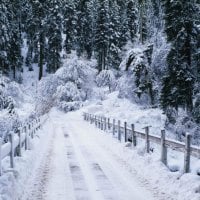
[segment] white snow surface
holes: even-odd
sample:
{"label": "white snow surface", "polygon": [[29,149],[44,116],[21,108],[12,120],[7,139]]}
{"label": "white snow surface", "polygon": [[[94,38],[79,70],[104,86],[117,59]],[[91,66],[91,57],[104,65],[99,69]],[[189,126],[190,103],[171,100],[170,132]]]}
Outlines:
{"label": "white snow surface", "polygon": [[[131,123],[135,123],[137,130],[145,131],[142,128],[147,125],[152,125],[151,131],[157,135],[163,127],[164,117],[159,109],[145,109],[131,103],[127,100],[122,100],[117,97],[117,93],[111,93],[106,100],[97,102],[90,102],[78,111],[65,114],[54,108],[49,114],[49,118],[44,126],[32,143],[32,150],[24,152],[23,158],[16,158],[16,168],[13,170],[8,169],[9,163],[9,158],[3,159],[3,175],[0,179],[0,200],[45,200],[66,199],[73,200],[78,199],[99,200],[103,199],[126,200],[189,200],[200,200],[200,177],[195,173],[199,168],[200,164],[199,160],[192,158],[192,173],[182,174],[183,158],[183,154],[177,153],[172,150],[168,152],[168,165],[171,171],[160,162],[160,147],[151,145],[154,149],[153,153],[146,154],[144,150],[144,141],[138,141],[138,146],[134,148],[127,144],[121,143],[109,132],[104,132],[96,128],[92,125],[84,121],[82,115],[84,111],[96,114],[103,115]],[[171,172],[173,168],[177,172]]]}
{"label": "white snow surface", "polygon": [[[119,143],[111,134],[99,130],[87,122],[83,121],[82,112],[88,110],[98,110],[99,106],[92,105],[84,108],[78,111],[65,114],[55,109],[50,112],[48,121],[33,142],[33,150],[25,152],[23,158],[17,158],[16,169],[13,171],[5,172],[0,179],[0,200],[13,200],[17,199],[24,200],[41,200],[66,199],[73,200],[78,199],[98,200],[102,199],[127,200],[131,199],[142,200],[189,200],[200,200],[200,177],[192,173],[186,174],[179,172],[171,172],[160,162],[159,157],[156,152],[151,154],[145,154],[143,150],[142,143],[135,149],[123,143]],[[5,170],[9,163],[9,159],[5,159],[3,165]],[[113,106],[109,108],[116,112]]]}

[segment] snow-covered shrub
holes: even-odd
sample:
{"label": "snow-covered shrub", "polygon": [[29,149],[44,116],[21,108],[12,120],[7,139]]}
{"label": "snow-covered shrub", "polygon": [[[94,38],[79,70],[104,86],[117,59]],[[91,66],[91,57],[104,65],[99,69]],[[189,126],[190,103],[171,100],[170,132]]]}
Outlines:
{"label": "snow-covered shrub", "polygon": [[68,82],[72,82],[77,85],[77,87],[80,91],[81,89],[81,96],[82,100],[84,100],[90,97],[92,92],[92,87],[94,84],[94,78],[96,74],[96,70],[94,68],[95,62],[91,61],[83,60],[77,58],[77,57],[73,57],[75,58],[69,60],[65,62],[64,66],[57,71],[56,74],[56,75],[64,84]]}
{"label": "snow-covered shrub", "polygon": [[104,88],[103,88],[98,87],[94,88],[92,96],[93,96],[93,99],[100,100],[102,101],[106,99],[106,92]]}
{"label": "snow-covered shrub", "polygon": [[59,81],[60,85],[57,87],[56,92],[54,96],[55,101],[58,108],[66,112],[80,108],[80,107],[83,104],[80,102],[84,101],[92,96],[93,92],[93,87],[95,83],[95,82],[94,78],[96,74],[96,70],[94,68],[94,63],[95,62],[78,59],[75,55],[74,58],[66,61],[63,67],[58,70],[55,75]]}
{"label": "snow-covered shrub", "polygon": [[154,98],[155,94],[154,92],[153,77],[153,73],[150,66],[151,62],[151,58],[152,46],[140,46],[142,47],[132,49],[128,54],[121,64],[119,68],[123,71],[123,75],[119,81],[119,92],[120,90],[119,96],[123,97],[124,95],[132,98],[133,99],[139,99],[139,101],[137,102],[148,104],[154,104]]}
{"label": "snow-covered shrub", "polygon": [[56,97],[56,98],[59,102],[64,101],[69,102],[76,101],[80,101],[81,99],[81,94],[77,86],[77,85],[72,82],[68,82],[64,85],[62,85],[57,88]]}
{"label": "snow-covered shrub", "polygon": [[39,83],[38,88],[36,102],[36,112],[39,114],[43,114],[47,112],[55,105],[55,101],[56,99],[55,94],[59,85],[61,84],[61,82],[56,75],[49,75],[48,77],[44,77]]}
{"label": "snow-covered shrub", "polygon": [[105,87],[105,86],[109,87],[109,90],[110,92],[114,90],[116,86],[116,81],[115,76],[113,72],[114,71],[108,70],[102,70],[97,76],[96,78],[96,82],[98,87]]}
{"label": "snow-covered shrub", "polygon": [[78,88],[77,85],[72,82],[68,82],[64,85],[62,85],[58,87],[56,92],[55,97],[57,104],[57,105],[59,109],[65,111],[63,112],[68,112],[74,110],[76,110],[80,108],[81,103],[80,103],[82,99],[81,96],[81,92]]}
{"label": "snow-covered shrub", "polygon": [[200,123],[200,94],[198,94],[196,98],[195,105],[194,103],[193,116],[194,118],[197,123]]}
{"label": "snow-covered shrub", "polygon": [[0,79],[0,131],[0,137],[6,138],[7,134],[11,131],[17,132],[16,131],[17,129],[21,123],[22,123],[23,119],[20,119],[16,108],[21,108],[24,101],[24,95],[25,95],[22,90],[20,85],[18,83],[14,82],[9,79],[5,77],[1,76]]}
{"label": "snow-covered shrub", "polygon": [[58,108],[63,111],[66,112],[68,112],[73,111],[78,109],[82,106],[82,102],[79,101],[69,102],[62,101],[58,103]]}

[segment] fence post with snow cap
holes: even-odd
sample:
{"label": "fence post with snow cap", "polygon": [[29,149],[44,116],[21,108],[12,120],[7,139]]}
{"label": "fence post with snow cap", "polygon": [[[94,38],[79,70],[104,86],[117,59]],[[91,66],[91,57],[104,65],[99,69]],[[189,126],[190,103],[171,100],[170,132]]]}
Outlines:
{"label": "fence post with snow cap", "polygon": [[190,171],[190,154],[191,140],[191,136],[188,132],[186,135],[185,142],[185,148],[184,163],[184,173],[189,173]]}
{"label": "fence post with snow cap", "polygon": [[121,124],[120,120],[118,120],[118,140],[121,141],[121,128],[120,124]]}
{"label": "fence post with snow cap", "polygon": [[107,129],[107,119],[108,118],[104,117],[104,131],[108,130]]}
{"label": "fence post with snow cap", "polygon": [[167,165],[167,148],[165,142],[165,130],[161,130],[161,162],[166,165]]}
{"label": "fence post with snow cap", "polygon": [[10,154],[10,167],[13,168],[14,168],[14,133],[12,130],[9,135],[9,139],[11,147]]}
{"label": "fence post with snow cap", "polygon": [[128,140],[127,135],[127,122],[124,122],[124,136],[125,144]]}
{"label": "fence post with snow cap", "polygon": [[150,146],[149,133],[149,126],[148,126],[144,128],[145,130],[145,143],[146,153],[149,153],[150,151]]}
{"label": "fence post with snow cap", "polygon": [[113,119],[113,124],[112,128],[113,136],[115,135],[115,119]]}
{"label": "fence post with snow cap", "polygon": [[108,118],[108,130],[110,130],[110,118]]}
{"label": "fence post with snow cap", "polygon": [[132,143],[133,147],[136,147],[137,143],[136,133],[135,132],[135,128],[134,124],[131,124],[131,128],[132,138]]}
{"label": "fence post with snow cap", "polygon": [[27,124],[24,129],[25,135],[25,150],[28,150],[28,135]]}
{"label": "fence post with snow cap", "polygon": [[19,143],[19,144],[16,151],[17,152],[17,156],[21,157],[22,155],[22,128],[20,127],[18,131]]}
{"label": "fence post with snow cap", "polygon": [[[137,138],[141,138],[141,139],[145,140],[145,150],[148,154],[150,151],[150,142],[161,146],[161,154],[160,158],[161,162],[167,165],[168,161],[167,160],[168,148],[170,148],[176,151],[180,152],[184,152],[184,173],[186,173],[190,172],[190,157],[192,156],[199,159],[200,157],[200,148],[196,146],[191,146],[191,135],[187,134],[185,143],[173,140],[173,139],[166,138],[165,131],[166,130],[161,130],[161,136],[150,134],[149,128],[152,126],[148,126],[144,128],[145,132],[141,132],[135,131],[135,127],[134,124],[131,124],[131,128],[129,128],[128,129],[126,121],[123,128],[119,119],[117,124],[117,120],[113,119],[113,120],[111,124],[107,119],[108,129],[110,123],[111,128],[112,126],[112,133],[114,137],[116,131],[117,137],[116,137],[120,142],[121,140],[121,136],[123,129],[125,134],[125,141],[131,140],[132,142],[132,146],[136,148],[137,142]],[[98,127],[102,130],[104,130],[104,118],[101,116],[94,116],[98,118],[99,125]]]}

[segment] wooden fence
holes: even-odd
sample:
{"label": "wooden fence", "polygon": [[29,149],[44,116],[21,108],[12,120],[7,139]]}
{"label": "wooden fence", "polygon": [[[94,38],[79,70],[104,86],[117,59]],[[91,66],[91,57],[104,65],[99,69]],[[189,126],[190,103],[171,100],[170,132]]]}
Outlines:
{"label": "wooden fence", "polygon": [[10,158],[10,168],[14,168],[15,166],[15,161],[14,157],[17,156],[21,157],[22,156],[23,148],[26,150],[30,150],[30,140],[33,139],[39,129],[41,129],[42,124],[43,125],[47,118],[46,117],[42,117],[36,119],[31,122],[28,123],[22,127],[20,127],[17,132],[18,133],[10,132],[6,139],[9,141],[5,143],[2,142],[4,142],[2,138],[0,138],[0,177],[2,174],[2,161],[5,157],[9,156]]}
{"label": "wooden fence", "polygon": [[122,124],[120,120],[118,120],[112,119],[112,123],[110,119],[111,118],[101,117],[103,116],[98,116],[87,113],[83,113],[84,119],[84,120],[88,121],[92,124],[94,123],[96,127],[102,130],[107,131],[107,130],[112,131],[113,136],[117,135],[118,140],[122,142],[122,135],[123,137],[125,142],[129,141],[132,142],[132,146],[135,147],[137,146],[137,138],[140,138],[145,140],[145,150],[148,154],[150,151],[150,144],[151,142],[157,144],[161,146],[161,162],[163,162],[166,166],[167,164],[167,148],[170,148],[179,152],[185,153],[184,154],[184,173],[189,173],[190,171],[190,157],[192,156],[197,158],[200,159],[200,148],[196,146],[191,145],[191,136],[190,134],[186,134],[185,143],[170,139],[166,138],[165,135],[165,130],[161,130],[161,134],[160,136],[152,134],[150,134],[149,127],[149,126],[145,127],[144,129],[144,133],[136,131],[133,123],[129,128],[127,125],[127,121]]}

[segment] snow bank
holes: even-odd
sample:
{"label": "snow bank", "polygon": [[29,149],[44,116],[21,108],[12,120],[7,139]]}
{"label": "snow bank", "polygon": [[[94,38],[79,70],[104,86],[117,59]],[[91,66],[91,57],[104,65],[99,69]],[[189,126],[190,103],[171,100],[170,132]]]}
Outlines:
{"label": "snow bank", "polygon": [[[144,148],[145,148],[144,140],[139,139],[137,148],[134,152],[134,155],[127,150],[123,150],[118,148],[114,150],[120,156],[126,158],[126,162],[129,164],[134,163],[134,167],[136,167],[139,174],[147,179],[150,179],[150,183],[157,187],[161,187],[164,191],[167,189],[174,194],[178,195],[177,199],[181,199],[183,191],[185,195],[184,200],[192,199],[198,199],[200,191],[199,188],[200,187],[199,182],[200,178],[198,176],[200,169],[200,163],[199,159],[191,157],[191,173],[187,174],[183,174],[183,165],[184,157],[183,153],[180,153],[170,149],[168,149],[168,169],[160,162],[160,146],[152,143],[150,144],[153,151],[154,152],[146,156]],[[165,128],[165,123],[166,117],[160,109],[144,109],[144,107],[132,103],[126,99],[122,99],[118,98],[118,92],[114,92],[107,96],[107,99],[103,101],[94,102],[82,109],[82,112],[86,112],[107,117],[111,119],[121,120],[122,124],[125,120],[130,127],[131,123],[135,124],[135,130],[137,131],[144,132],[144,126],[150,126],[150,134],[160,135],[161,130]],[[176,139],[175,133],[168,131],[166,133],[168,138]],[[180,187],[183,190],[179,190]],[[128,156],[124,156],[127,154]]]}
{"label": "snow bank", "polygon": [[27,191],[25,191],[27,184],[27,180],[29,180],[31,174],[33,174],[35,169],[37,168],[40,162],[44,152],[47,151],[44,149],[48,146],[46,144],[49,142],[48,135],[50,135],[43,130],[48,130],[49,124],[50,123],[46,123],[37,133],[35,138],[31,141],[31,150],[25,151],[22,152],[23,157],[15,157],[15,169],[11,169],[9,168],[10,164],[9,156],[4,159],[3,158],[2,167],[3,174],[4,175],[0,176],[0,200],[13,200],[22,199],[19,197],[24,195],[23,194]]}

